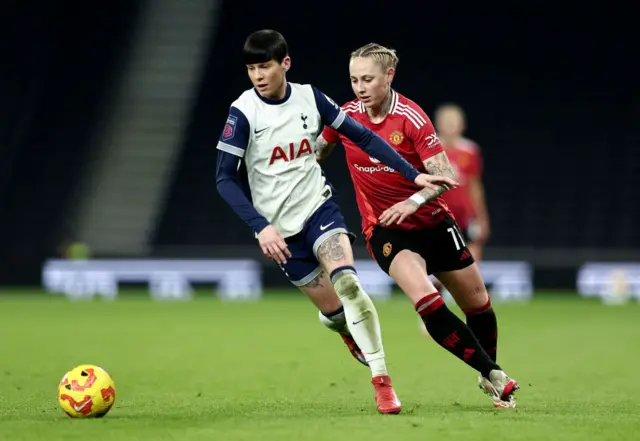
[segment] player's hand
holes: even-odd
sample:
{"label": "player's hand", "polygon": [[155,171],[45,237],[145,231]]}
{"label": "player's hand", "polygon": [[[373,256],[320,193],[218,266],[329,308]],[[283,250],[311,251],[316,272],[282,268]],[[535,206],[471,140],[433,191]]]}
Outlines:
{"label": "player's hand", "polygon": [[391,225],[394,221],[396,224],[400,224],[405,218],[413,214],[418,210],[419,206],[417,203],[412,200],[408,199],[398,203],[389,208],[382,213],[379,218],[380,223],[382,226],[386,226]]}
{"label": "player's hand", "polygon": [[439,190],[439,187],[444,187],[448,190],[455,188],[460,184],[452,179],[447,177],[441,176],[431,175],[423,173],[418,175],[414,181],[415,184],[421,187],[428,188],[435,191]]}
{"label": "player's hand", "polygon": [[285,241],[273,225],[269,225],[258,233],[258,240],[264,255],[280,264],[286,264],[287,260],[286,257],[292,257],[292,256]]}

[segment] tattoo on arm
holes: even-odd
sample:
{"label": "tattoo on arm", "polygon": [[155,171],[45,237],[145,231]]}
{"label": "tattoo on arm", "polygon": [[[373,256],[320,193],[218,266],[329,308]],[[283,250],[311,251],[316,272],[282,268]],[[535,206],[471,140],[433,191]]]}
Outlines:
{"label": "tattoo on arm", "polygon": [[330,144],[321,136],[319,136],[316,141],[316,158],[318,163],[322,164],[326,159],[332,151],[336,144]]}
{"label": "tattoo on arm", "polygon": [[323,263],[326,262],[334,262],[339,261],[345,259],[346,256],[341,244],[340,243],[340,234],[334,234],[321,245],[318,250],[318,260]]}
{"label": "tattoo on arm", "polygon": [[[424,164],[427,171],[431,175],[447,177],[455,180],[455,174],[450,162],[445,152],[441,152],[424,161]],[[436,198],[445,192],[447,188],[443,186],[439,186],[438,190],[434,190],[427,188],[422,189],[419,194],[428,201],[430,201]]]}
{"label": "tattoo on arm", "polygon": [[303,286],[309,288],[323,287],[323,285],[321,281],[325,274],[326,273],[322,270],[312,281],[305,285]]}
{"label": "tattoo on arm", "polygon": [[425,167],[428,173],[433,175],[440,176],[448,177],[455,180],[455,174],[452,167],[450,162],[445,152],[441,152],[425,160]]}

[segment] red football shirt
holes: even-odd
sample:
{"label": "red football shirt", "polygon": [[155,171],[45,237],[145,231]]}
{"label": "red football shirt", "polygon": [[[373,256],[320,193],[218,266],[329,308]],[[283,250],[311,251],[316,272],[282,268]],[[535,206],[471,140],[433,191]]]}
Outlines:
{"label": "red football shirt", "polygon": [[[327,126],[322,135],[327,142],[334,143],[341,141],[345,149],[347,163],[354,186],[358,206],[362,219],[362,228],[365,235],[369,237],[382,212],[397,203],[405,200],[422,188],[409,181],[396,171],[386,166],[363,151],[352,142]],[[392,90],[392,103],[389,113],[381,123],[374,123],[369,120],[363,104],[357,99],[344,105],[342,109],[356,121],[369,128],[390,144],[400,155],[421,172],[426,172],[422,161],[444,150],[429,118],[417,104]],[[414,215],[410,216],[399,225],[393,224],[388,227],[407,230],[429,228],[440,222],[446,214],[452,215],[444,201],[440,197],[419,208]]]}
{"label": "red football shirt", "polygon": [[456,178],[460,185],[455,189],[447,192],[443,194],[443,198],[453,213],[461,228],[466,229],[476,216],[476,210],[470,195],[468,184],[471,179],[480,177],[482,170],[482,163],[480,151],[477,145],[471,141],[463,138],[461,141],[450,147],[446,148],[447,155],[456,173]]}

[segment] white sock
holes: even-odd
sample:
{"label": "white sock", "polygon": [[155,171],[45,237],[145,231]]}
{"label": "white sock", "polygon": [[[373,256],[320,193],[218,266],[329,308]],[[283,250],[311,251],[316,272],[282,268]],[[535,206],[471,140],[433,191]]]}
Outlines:
{"label": "white sock", "polygon": [[335,332],[351,335],[347,327],[345,315],[343,306],[341,308],[339,313],[335,313],[329,316],[326,315],[319,310],[319,319],[322,324],[326,327]]}
{"label": "white sock", "polygon": [[332,280],[337,294],[343,305],[347,326],[353,338],[360,348],[371,370],[373,376],[388,375],[382,341],[380,324],[377,311],[372,301],[361,286],[358,278],[353,270],[345,269],[333,275]]}

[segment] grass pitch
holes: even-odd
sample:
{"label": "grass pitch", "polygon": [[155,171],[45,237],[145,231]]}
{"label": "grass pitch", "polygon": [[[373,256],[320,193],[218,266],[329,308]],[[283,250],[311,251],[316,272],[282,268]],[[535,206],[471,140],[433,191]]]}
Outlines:
{"label": "grass pitch", "polygon": [[[205,440],[367,440],[563,440],[640,440],[640,382],[638,378],[640,339],[640,305],[606,307],[596,301],[564,296],[542,295],[528,304],[496,304],[500,329],[499,364],[521,383],[517,409],[494,409],[476,385],[476,373],[418,332],[418,320],[409,302],[400,296],[378,305],[390,371],[405,410],[398,416],[377,415],[368,370],[354,361],[338,337],[320,325],[312,305],[298,293],[274,293],[257,303],[225,303],[202,293],[190,302],[160,303],[136,292],[125,292],[115,301],[69,302],[63,298],[28,292],[0,292],[0,440]],[[102,420],[70,420],[57,405],[56,388],[61,377],[69,368],[82,363],[97,364],[111,372],[117,387],[117,404]]]}

